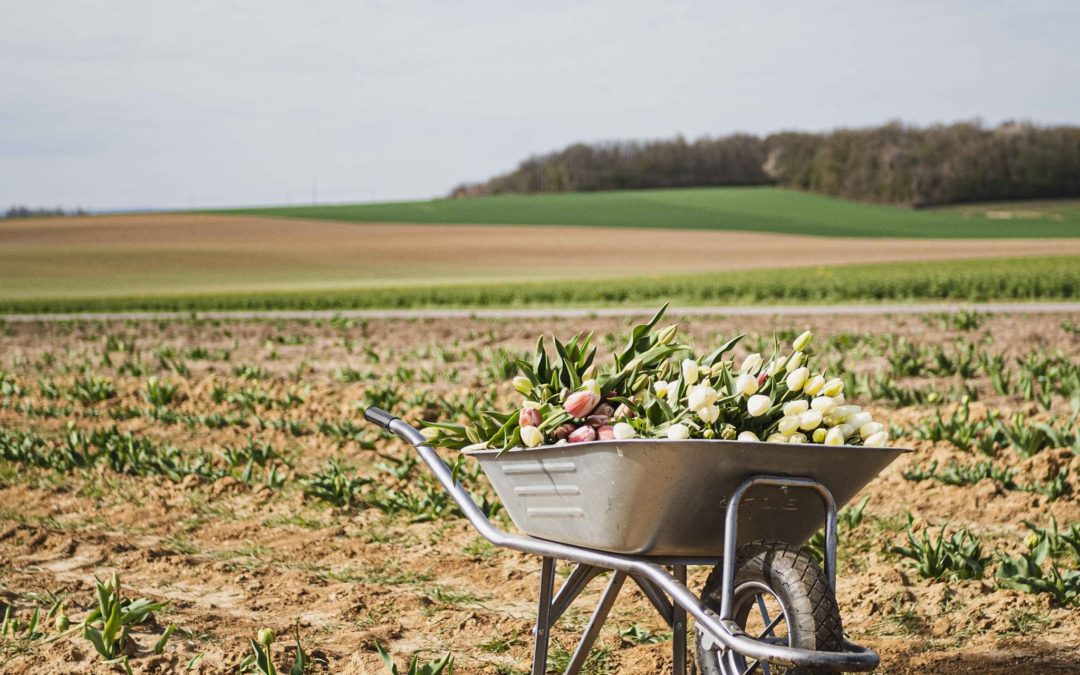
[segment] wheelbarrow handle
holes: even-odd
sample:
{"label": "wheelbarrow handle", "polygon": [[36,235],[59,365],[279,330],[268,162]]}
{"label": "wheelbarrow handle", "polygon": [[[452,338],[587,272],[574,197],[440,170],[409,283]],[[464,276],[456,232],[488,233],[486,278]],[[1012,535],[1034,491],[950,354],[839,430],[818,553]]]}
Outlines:
{"label": "wheelbarrow handle", "polygon": [[399,418],[375,406],[369,406],[364,413],[364,418],[368,421],[384,429],[389,429],[391,423]]}

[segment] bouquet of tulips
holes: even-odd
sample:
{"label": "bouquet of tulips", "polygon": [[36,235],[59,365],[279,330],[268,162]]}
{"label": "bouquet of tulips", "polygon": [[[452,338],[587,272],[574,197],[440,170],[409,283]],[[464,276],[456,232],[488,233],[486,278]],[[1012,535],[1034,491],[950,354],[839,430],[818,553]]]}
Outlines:
{"label": "bouquet of tulips", "polygon": [[888,430],[859,407],[845,402],[843,381],[814,369],[811,332],[805,332],[793,340],[789,354],[776,343],[768,360],[758,353],[749,354],[738,366],[728,357],[742,336],[737,336],[706,355],[697,357],[689,346],[679,343],[677,325],[655,330],[666,309],[666,304],[646,323],[633,327],[626,345],[603,369],[596,363],[590,335],[578,334],[564,344],[553,337],[554,355],[548,353],[541,336],[531,361],[517,361],[521,374],[513,379],[514,388],[523,398],[517,410],[506,412],[486,411],[474,426],[425,422],[424,435],[435,445],[466,450],[525,447],[632,438],[705,439],[884,446],[889,439]]}

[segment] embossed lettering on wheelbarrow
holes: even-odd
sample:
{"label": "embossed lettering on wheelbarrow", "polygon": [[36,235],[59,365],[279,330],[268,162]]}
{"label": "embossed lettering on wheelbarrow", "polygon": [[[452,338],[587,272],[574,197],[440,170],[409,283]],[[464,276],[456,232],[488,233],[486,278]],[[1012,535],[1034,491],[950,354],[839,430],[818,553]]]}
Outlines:
{"label": "embossed lettering on wheelbarrow", "polygon": [[[537,538],[625,554],[663,556],[719,556],[723,550],[724,517],[728,496],[746,477],[756,475],[785,475],[809,478],[827,487],[840,508],[905,449],[710,440],[637,440],[607,441],[508,451],[475,451],[467,453],[478,459],[516,527]],[[820,498],[811,491],[759,485],[748,493],[739,512],[738,545],[757,540],[776,540],[799,546],[826,524]]]}
{"label": "embossed lettering on wheelbarrow", "polygon": [[[411,443],[478,533],[495,545],[542,556],[532,675],[546,675],[551,629],[593,578],[609,570],[614,572],[563,674],[579,674],[626,580],[636,584],[672,631],[672,673],[687,673],[687,618],[696,620],[698,671],[704,675],[769,674],[769,664],[833,671],[871,671],[880,665],[876,652],[852,642],[843,634],[835,598],[837,509],[905,449],[702,440],[647,440],[609,441],[498,452],[474,452],[523,535],[507,533],[492,524],[418,430],[389,413],[373,407],[365,410],[365,418]],[[824,570],[796,548],[824,523]],[[686,587],[687,566],[716,564],[699,598]],[[556,593],[555,560],[577,563]],[[748,634],[747,612],[757,603],[765,628]],[[779,601],[779,613],[770,617],[762,600],[767,593]],[[764,568],[790,572],[779,581],[760,574]],[[777,635],[773,629],[781,621],[789,627],[788,636]],[[742,547],[737,542],[768,540]]]}

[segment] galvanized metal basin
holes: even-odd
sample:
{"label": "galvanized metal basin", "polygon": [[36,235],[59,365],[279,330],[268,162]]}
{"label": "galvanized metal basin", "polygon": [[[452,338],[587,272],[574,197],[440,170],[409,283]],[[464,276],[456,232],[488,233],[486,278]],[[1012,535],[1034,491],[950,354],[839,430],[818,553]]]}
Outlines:
{"label": "galvanized metal basin", "polygon": [[[909,449],[708,440],[683,440],[633,439],[512,450],[501,455],[493,449],[468,453],[479,461],[515,525],[526,534],[542,539],[623,554],[661,556],[720,556],[723,550],[724,512],[729,494],[747,477],[762,474],[808,477],[824,485],[833,495],[839,509],[891,462]],[[807,490],[753,487],[741,505],[738,531],[740,543],[769,538],[800,546],[825,524],[825,515],[819,496]]]}

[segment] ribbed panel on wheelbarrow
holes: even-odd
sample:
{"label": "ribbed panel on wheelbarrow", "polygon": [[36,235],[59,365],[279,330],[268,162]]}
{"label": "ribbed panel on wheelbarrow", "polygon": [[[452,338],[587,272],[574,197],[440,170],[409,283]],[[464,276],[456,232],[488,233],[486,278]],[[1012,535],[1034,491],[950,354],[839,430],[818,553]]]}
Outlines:
{"label": "ribbed panel on wheelbarrow", "polygon": [[[674,441],[638,439],[512,450],[499,455],[495,450],[474,452],[517,528],[537,538],[624,554],[664,556],[719,556],[723,550],[724,512],[729,494],[747,477],[759,474],[800,476],[813,479],[828,487],[840,508],[906,449],[782,444],[711,440]],[[740,510],[739,543],[763,539],[783,541],[796,546],[805,543],[826,521],[819,495],[805,490],[755,487],[747,495]]]}

